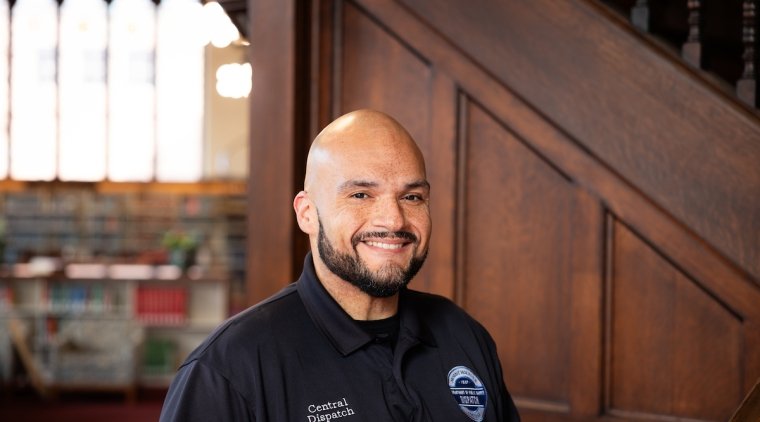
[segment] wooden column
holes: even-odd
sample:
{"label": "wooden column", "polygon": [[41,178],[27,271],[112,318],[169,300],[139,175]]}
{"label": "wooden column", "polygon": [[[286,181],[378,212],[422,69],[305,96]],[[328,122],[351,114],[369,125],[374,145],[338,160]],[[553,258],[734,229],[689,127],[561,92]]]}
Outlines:
{"label": "wooden column", "polygon": [[247,294],[249,305],[255,303],[272,294],[293,280],[294,276],[293,241],[295,226],[292,208],[294,189],[296,102],[296,0],[249,0],[248,4],[253,82],[250,109],[250,163],[248,187],[247,286]]}
{"label": "wooden column", "polygon": [[701,0],[688,0],[688,19],[689,31],[687,40],[682,49],[682,55],[685,60],[697,68],[701,67],[702,52],[701,39],[702,22],[701,9]]}
{"label": "wooden column", "polygon": [[650,19],[648,0],[637,0],[635,5],[631,8],[631,21],[634,26],[644,31],[649,32],[649,17]]}

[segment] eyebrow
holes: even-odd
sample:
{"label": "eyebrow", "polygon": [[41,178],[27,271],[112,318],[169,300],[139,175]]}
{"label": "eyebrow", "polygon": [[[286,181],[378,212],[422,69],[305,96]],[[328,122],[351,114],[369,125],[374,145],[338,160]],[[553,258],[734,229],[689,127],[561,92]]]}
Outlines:
{"label": "eyebrow", "polygon": [[379,183],[363,180],[350,180],[341,184],[338,188],[339,191],[349,190],[357,187],[366,188],[377,187]]}
{"label": "eyebrow", "polygon": [[[362,188],[374,188],[380,185],[376,182],[364,180],[350,180],[341,184],[338,188],[339,191],[349,190],[357,187]],[[406,189],[412,189],[423,188],[429,190],[431,186],[427,180],[418,180],[413,182],[408,183],[405,185]]]}
{"label": "eyebrow", "polygon": [[412,182],[407,184],[405,188],[410,189],[423,188],[429,190],[430,188],[430,183],[426,180],[417,180],[419,181]]}

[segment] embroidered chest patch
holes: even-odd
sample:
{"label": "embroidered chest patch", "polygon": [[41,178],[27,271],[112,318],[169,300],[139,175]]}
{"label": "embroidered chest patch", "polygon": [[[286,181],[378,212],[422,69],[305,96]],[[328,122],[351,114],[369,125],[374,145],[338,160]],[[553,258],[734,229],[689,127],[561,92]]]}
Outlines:
{"label": "embroidered chest patch", "polygon": [[472,420],[476,422],[483,421],[487,404],[487,392],[484,385],[475,373],[465,366],[456,366],[449,371],[448,376],[448,385],[453,396],[456,400],[461,410]]}

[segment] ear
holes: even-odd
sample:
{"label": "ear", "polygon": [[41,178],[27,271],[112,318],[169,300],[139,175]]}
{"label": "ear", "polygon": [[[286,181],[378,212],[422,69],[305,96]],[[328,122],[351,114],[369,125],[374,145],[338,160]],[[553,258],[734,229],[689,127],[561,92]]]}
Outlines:
{"label": "ear", "polygon": [[316,235],[318,232],[318,221],[315,207],[308,195],[305,191],[301,191],[295,196],[293,204],[294,209],[299,227],[305,233],[311,235]]}

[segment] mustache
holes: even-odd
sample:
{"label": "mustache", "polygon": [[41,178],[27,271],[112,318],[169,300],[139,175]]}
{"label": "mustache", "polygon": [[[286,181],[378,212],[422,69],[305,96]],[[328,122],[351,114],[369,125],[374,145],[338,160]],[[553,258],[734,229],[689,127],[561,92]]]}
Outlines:
{"label": "mustache", "polygon": [[371,238],[380,239],[400,239],[407,240],[411,242],[417,242],[418,240],[417,236],[410,232],[404,231],[400,231],[390,232],[386,231],[384,232],[364,232],[356,234],[352,239],[352,244],[355,248],[358,243]]}

